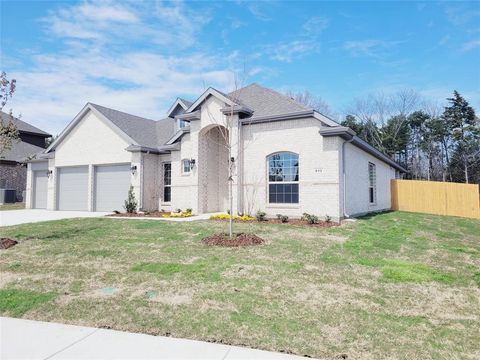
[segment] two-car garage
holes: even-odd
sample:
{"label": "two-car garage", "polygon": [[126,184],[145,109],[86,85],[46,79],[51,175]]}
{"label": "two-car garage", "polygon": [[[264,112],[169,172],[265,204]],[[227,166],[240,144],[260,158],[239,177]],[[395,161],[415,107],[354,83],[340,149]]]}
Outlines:
{"label": "two-car garage", "polygon": [[[59,167],[56,170],[57,175],[56,186],[56,209],[63,210],[90,211],[88,210],[107,212],[115,210],[123,211],[123,206],[128,194],[131,179],[130,170],[130,164],[115,164],[111,165],[106,165]],[[47,208],[47,171],[33,171],[33,208]],[[89,208],[89,193],[91,190],[92,198],[91,208]],[[92,183],[89,181],[90,177],[89,169],[91,168],[93,172],[92,177]],[[90,184],[93,185],[90,191]]]}

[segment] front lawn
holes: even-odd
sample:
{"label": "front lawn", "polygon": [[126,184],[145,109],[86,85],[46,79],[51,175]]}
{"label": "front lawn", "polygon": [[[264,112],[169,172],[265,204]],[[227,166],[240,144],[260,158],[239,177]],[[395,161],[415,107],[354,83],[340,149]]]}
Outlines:
{"label": "front lawn", "polygon": [[0,234],[20,241],[18,245],[0,252],[0,315],[101,327],[240,345],[275,351],[283,351],[315,357],[334,357],[346,353],[349,359],[368,358],[480,358],[480,221],[457,218],[395,212],[372,216],[341,227],[329,228],[250,223],[235,224],[237,231],[254,232],[268,242],[264,245],[241,248],[222,248],[203,245],[200,239],[215,232],[225,231],[228,224],[216,221],[191,222],[187,223],[99,218],[56,221],[0,228]]}

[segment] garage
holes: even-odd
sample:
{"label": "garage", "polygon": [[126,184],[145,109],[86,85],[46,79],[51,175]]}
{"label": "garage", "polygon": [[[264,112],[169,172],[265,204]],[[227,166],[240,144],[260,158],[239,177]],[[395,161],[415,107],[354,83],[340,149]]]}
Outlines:
{"label": "garage", "polygon": [[42,171],[34,171],[33,174],[33,208],[40,209],[46,209],[47,205],[47,182],[48,178],[46,169]]}
{"label": "garage", "polygon": [[94,191],[95,207],[95,211],[108,211],[108,212],[116,210],[121,211],[123,210],[124,202],[127,198],[129,188],[131,183],[130,164],[123,164],[119,165],[115,165],[95,166],[95,186]]}
{"label": "garage", "polygon": [[71,210],[88,211],[88,166],[80,166],[78,167],[72,167],[58,168],[57,189],[57,208],[60,210]]}

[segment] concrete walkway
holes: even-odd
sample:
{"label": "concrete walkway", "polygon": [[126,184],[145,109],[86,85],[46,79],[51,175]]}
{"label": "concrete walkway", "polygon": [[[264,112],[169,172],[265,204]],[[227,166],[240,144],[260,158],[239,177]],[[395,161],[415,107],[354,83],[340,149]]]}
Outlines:
{"label": "concrete walkway", "polygon": [[110,213],[102,212],[72,211],[55,211],[39,209],[25,209],[23,210],[10,210],[0,211],[0,226],[8,226],[28,223],[32,223],[52,220],[56,220],[72,218],[93,217],[105,216]]}
{"label": "concrete walkway", "polygon": [[0,317],[0,359],[4,360],[11,359],[210,359],[214,360],[257,359],[299,360],[306,358],[290,355],[197,341],[156,336],[77,326],[10,318]]}

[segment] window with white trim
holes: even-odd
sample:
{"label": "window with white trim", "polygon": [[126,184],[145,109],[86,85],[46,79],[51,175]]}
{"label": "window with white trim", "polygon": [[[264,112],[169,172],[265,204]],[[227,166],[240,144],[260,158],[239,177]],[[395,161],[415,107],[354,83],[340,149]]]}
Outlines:
{"label": "window with white trim", "polygon": [[185,174],[189,174],[191,170],[191,160],[189,159],[183,159],[182,162],[182,173]]}
{"label": "window with white trim", "polygon": [[374,164],[369,162],[368,166],[369,186],[369,203],[371,204],[375,204],[376,202],[376,165]]}
{"label": "window with white trim", "polygon": [[188,126],[189,124],[189,122],[184,120],[179,119],[178,122],[178,128],[181,129],[182,129]]}
{"label": "window with white trim", "polygon": [[163,166],[163,202],[167,203],[171,202],[171,163],[164,163]]}
{"label": "window with white trim", "polygon": [[299,203],[299,160],[297,154],[289,152],[282,152],[273,154],[267,157],[268,177],[268,202],[272,204],[295,204]]}

